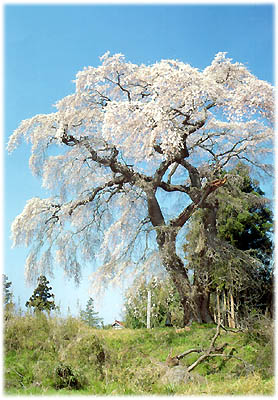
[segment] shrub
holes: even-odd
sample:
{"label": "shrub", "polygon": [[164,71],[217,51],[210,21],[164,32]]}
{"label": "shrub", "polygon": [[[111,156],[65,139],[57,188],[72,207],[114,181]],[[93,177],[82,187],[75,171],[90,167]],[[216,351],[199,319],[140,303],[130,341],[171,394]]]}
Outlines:
{"label": "shrub", "polygon": [[54,385],[56,389],[60,389],[64,388],[80,390],[84,385],[85,383],[85,380],[78,371],[71,366],[66,364],[60,363],[55,367],[54,372]]}
{"label": "shrub", "polygon": [[106,357],[104,349],[98,337],[91,331],[87,332],[83,332],[81,331],[74,341],[72,339],[69,343],[59,354],[59,358],[64,362],[70,362],[74,365],[83,368],[85,364],[91,371],[102,372],[102,367],[105,362]]}

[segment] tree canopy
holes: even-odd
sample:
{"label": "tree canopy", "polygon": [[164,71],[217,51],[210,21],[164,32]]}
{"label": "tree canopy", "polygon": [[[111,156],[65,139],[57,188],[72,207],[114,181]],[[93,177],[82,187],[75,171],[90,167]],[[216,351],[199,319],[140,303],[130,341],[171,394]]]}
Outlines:
{"label": "tree canopy", "polygon": [[232,184],[234,178],[228,174],[220,179],[218,172],[224,168],[228,170],[241,159],[248,162],[254,170],[271,173],[274,99],[272,86],[251,74],[245,66],[226,57],[226,53],[218,53],[210,64],[202,71],[177,60],[163,60],[152,65],[137,65],[126,61],[123,55],[105,53],[99,67],[88,67],[76,74],[76,91],[56,103],[57,112],[39,115],[23,121],[9,139],[8,150],[13,152],[22,138],[33,145],[29,164],[33,173],[42,178],[42,185],[51,194],[46,199],[34,198],[28,201],[23,211],[12,223],[13,244],[31,246],[26,262],[26,278],[32,280],[56,263],[79,282],[82,263],[91,263],[97,259],[98,268],[94,275],[93,284],[101,286],[121,278],[125,272],[139,274],[163,265],[173,278],[185,307],[189,308],[189,297],[183,293],[190,291],[187,272],[176,249],[177,235],[197,208],[214,209],[209,200],[212,193],[228,181]]}

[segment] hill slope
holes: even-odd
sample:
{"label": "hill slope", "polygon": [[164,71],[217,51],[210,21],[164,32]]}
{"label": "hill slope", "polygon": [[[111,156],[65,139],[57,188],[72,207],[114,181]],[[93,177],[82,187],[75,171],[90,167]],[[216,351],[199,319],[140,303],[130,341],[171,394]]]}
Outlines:
{"label": "hill slope", "polygon": [[270,394],[274,394],[272,329],[264,320],[247,332],[234,333],[222,331],[216,342],[217,346],[227,343],[224,352],[238,358],[212,357],[199,364],[182,384],[175,378],[199,357],[199,353],[192,353],[181,359],[177,367],[170,368],[164,363],[171,350],[173,355],[178,355],[191,348],[208,348],[212,338],[215,334],[215,325],[192,325],[190,329],[178,332],[173,328],[102,330],[92,329],[75,318],[60,319],[27,315],[22,317],[12,316],[6,321],[4,334],[5,350],[5,393],[10,394],[93,394],[97,395],[166,394]]}

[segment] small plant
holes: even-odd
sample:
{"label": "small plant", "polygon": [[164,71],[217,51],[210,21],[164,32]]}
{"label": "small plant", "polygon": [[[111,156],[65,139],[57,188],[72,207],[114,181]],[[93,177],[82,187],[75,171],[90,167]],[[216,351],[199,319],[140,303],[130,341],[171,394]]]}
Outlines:
{"label": "small plant", "polygon": [[54,371],[55,383],[55,388],[58,389],[66,388],[79,390],[80,389],[81,389],[84,383],[82,385],[82,380],[79,373],[75,370],[69,365],[64,364],[60,363],[55,369]]}

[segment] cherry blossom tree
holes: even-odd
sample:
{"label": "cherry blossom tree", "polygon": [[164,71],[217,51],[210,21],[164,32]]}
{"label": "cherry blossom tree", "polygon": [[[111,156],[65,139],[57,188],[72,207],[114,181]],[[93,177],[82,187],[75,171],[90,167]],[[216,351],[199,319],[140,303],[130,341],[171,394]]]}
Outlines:
{"label": "cherry blossom tree", "polygon": [[234,175],[227,173],[223,179],[219,179],[218,171],[231,169],[239,160],[249,163],[255,171],[270,175],[273,128],[274,99],[272,86],[251,74],[245,66],[226,57],[226,53],[218,53],[210,65],[202,71],[180,61],[163,60],[152,65],[138,65],[127,62],[122,54],[111,55],[107,52],[102,58],[99,67],[89,67],[77,73],[75,92],[56,103],[56,112],[35,116],[22,122],[10,137],[8,149],[11,153],[23,138],[33,146],[29,164],[33,174],[42,178],[42,186],[50,193],[48,198],[34,198],[28,201],[24,209],[12,224],[13,244],[31,246],[25,268],[27,281],[35,280],[41,273],[49,273],[56,262],[78,282],[84,262],[98,266],[92,277],[95,286],[102,287],[125,276],[136,276],[164,266],[178,289],[184,309],[184,323],[194,320],[205,321],[206,317],[200,314],[190,282],[188,271],[179,252],[178,240],[186,223],[197,209],[202,208],[207,212],[205,227],[209,245],[215,245],[215,203],[212,193],[228,181],[233,184]]}

